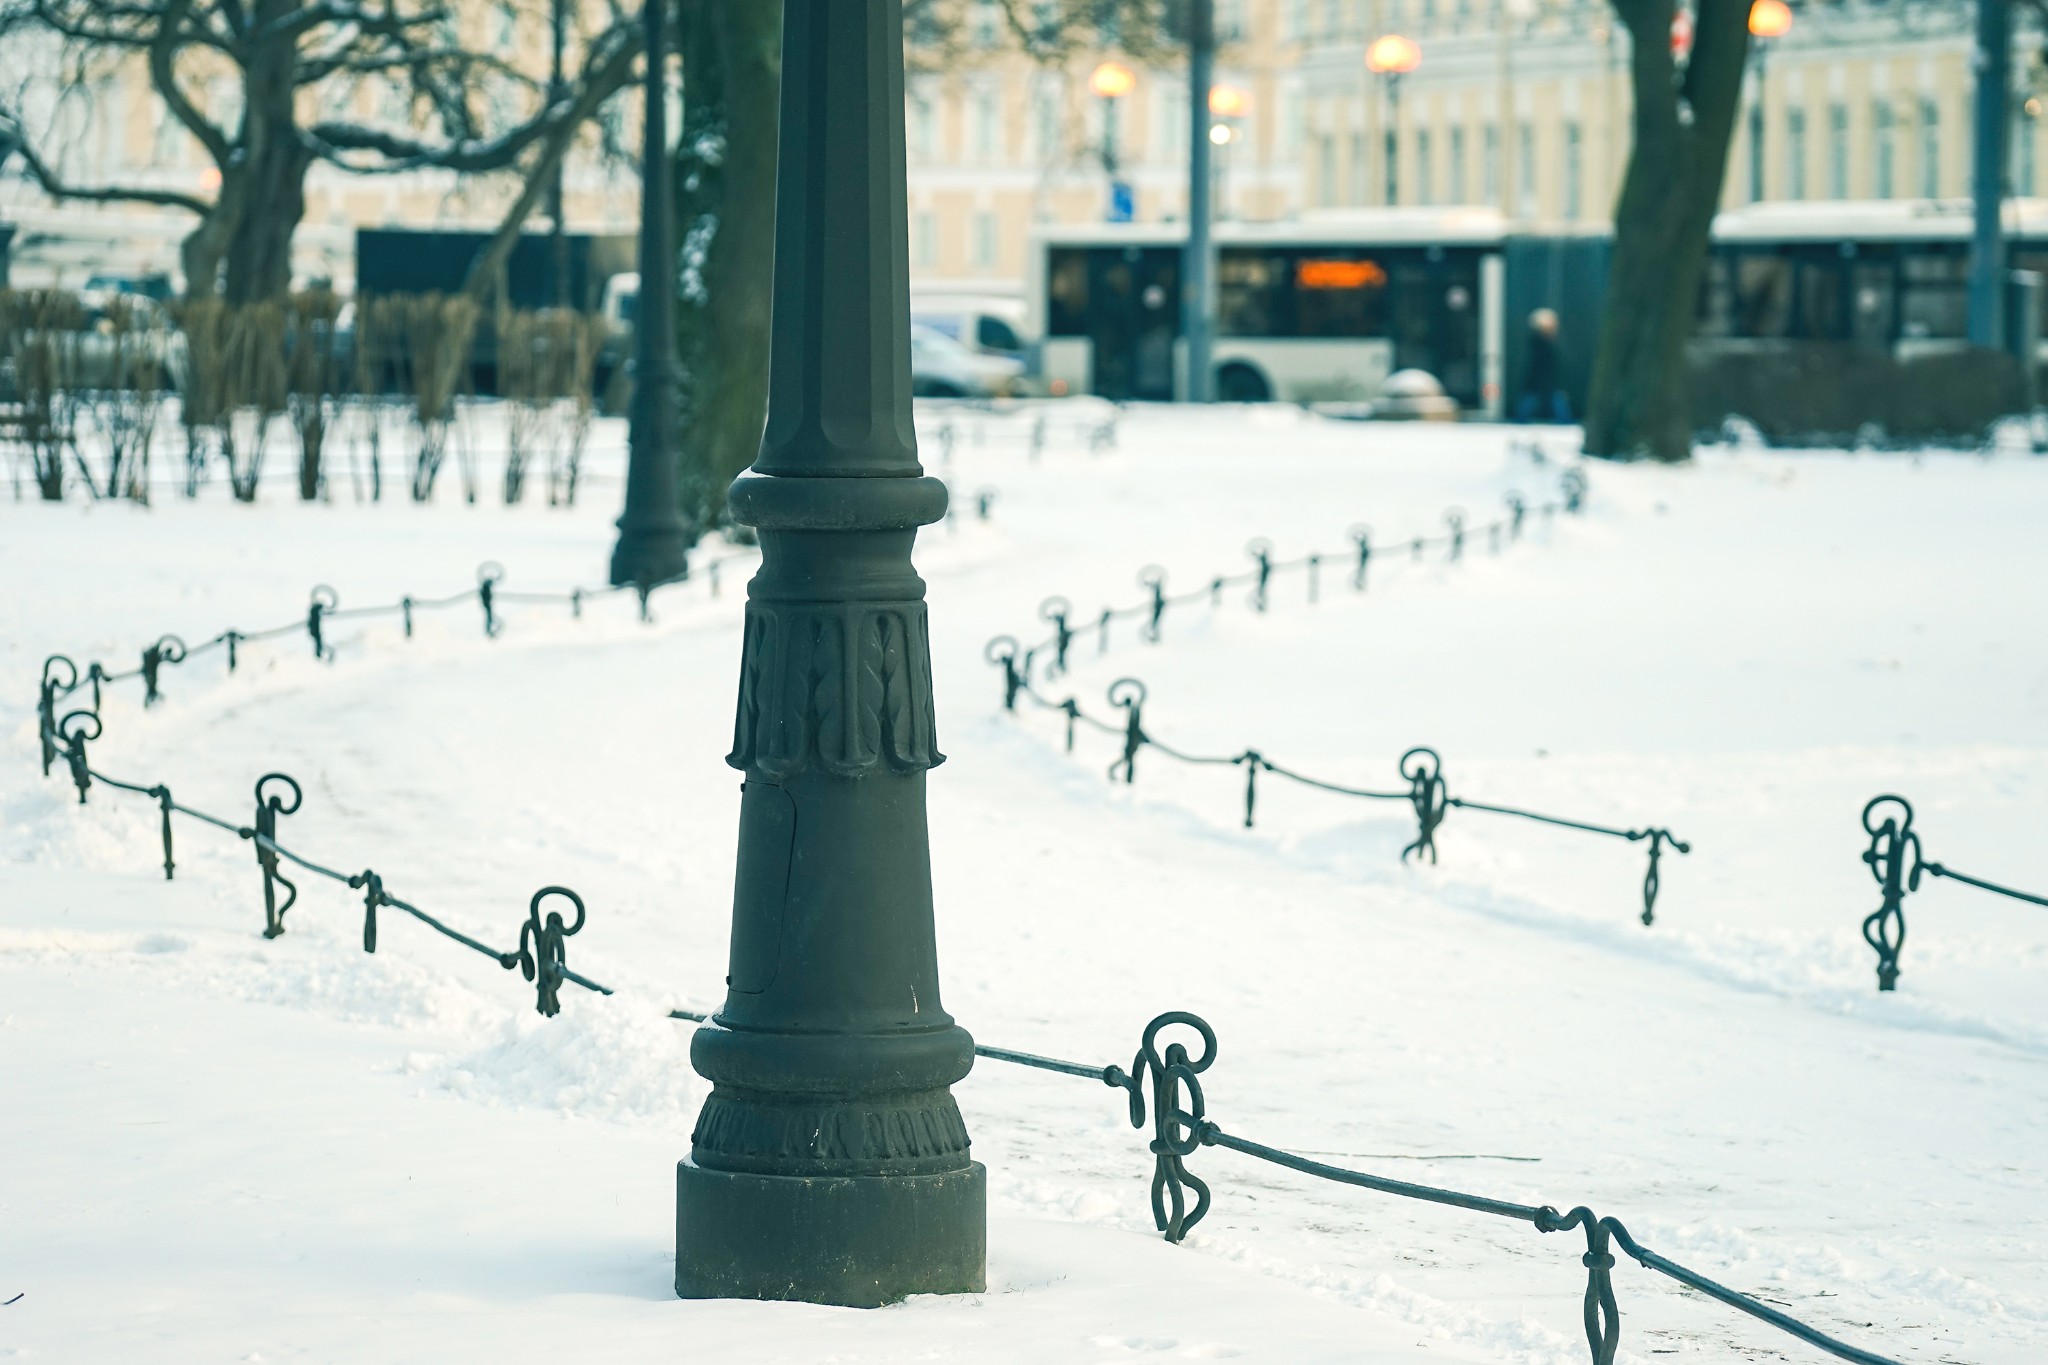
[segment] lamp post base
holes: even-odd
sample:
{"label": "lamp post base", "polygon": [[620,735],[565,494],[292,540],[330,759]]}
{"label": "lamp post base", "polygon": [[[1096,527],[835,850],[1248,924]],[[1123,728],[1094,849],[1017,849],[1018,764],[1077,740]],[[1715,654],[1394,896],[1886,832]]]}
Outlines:
{"label": "lamp post base", "polygon": [[986,1287],[986,1169],[978,1162],[958,1171],[912,1176],[778,1176],[708,1170],[679,1161],[675,1290],[680,1298],[744,1298],[806,1302],[853,1307],[878,1307],[915,1294],[984,1292]]}

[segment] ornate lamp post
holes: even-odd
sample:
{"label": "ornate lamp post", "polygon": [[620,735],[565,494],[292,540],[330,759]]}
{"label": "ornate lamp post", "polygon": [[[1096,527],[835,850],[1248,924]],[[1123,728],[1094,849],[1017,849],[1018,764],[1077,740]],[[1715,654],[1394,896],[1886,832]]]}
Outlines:
{"label": "ornate lamp post", "polygon": [[1114,222],[1130,221],[1133,215],[1132,193],[1120,175],[1118,116],[1120,101],[1135,89],[1136,75],[1127,65],[1111,60],[1104,60],[1092,71],[1089,83],[1091,91],[1102,101],[1102,140],[1100,158],[1109,183],[1109,193],[1105,211],[1106,220]]}
{"label": "ornate lamp post", "polygon": [[1765,88],[1769,43],[1789,32],[1793,24],[1793,15],[1785,0],[1754,0],[1747,21],[1752,40],[1751,49],[1754,56],[1755,78],[1754,92],[1749,114],[1750,200],[1757,203],[1765,198],[1764,157],[1765,127]]}
{"label": "ornate lamp post", "polygon": [[1421,50],[1414,41],[1402,35],[1390,33],[1379,37],[1368,47],[1365,60],[1367,70],[1381,78],[1386,95],[1388,111],[1383,139],[1384,198],[1387,206],[1396,206],[1399,201],[1398,144],[1400,121],[1400,77],[1417,69],[1421,63]]}
{"label": "ornate lamp post", "polygon": [[645,589],[686,574],[690,533],[680,507],[679,432],[677,402],[674,281],[675,269],[673,177],[667,135],[668,0],[644,0],[645,59],[642,211],[639,244],[640,285],[635,323],[635,386],[629,417],[629,450],[625,502],[610,568],[611,584]]}
{"label": "ornate lamp post", "polygon": [[918,465],[910,404],[907,229],[901,0],[785,0],[769,413],[760,457],[730,492],[734,516],[759,529],[764,562],[750,586],[732,764],[744,773],[728,996],[716,1019],[693,1037],[692,1063],[713,1085],[678,1173],[676,1292],[683,1297],[741,1297],[874,1306],[913,1294],[984,1289],[985,1181],[949,1087],[971,1069],[973,1041],[940,1006],[926,822],[925,772],[938,763],[923,583],[910,562],[917,528],[941,519],[947,492]]}

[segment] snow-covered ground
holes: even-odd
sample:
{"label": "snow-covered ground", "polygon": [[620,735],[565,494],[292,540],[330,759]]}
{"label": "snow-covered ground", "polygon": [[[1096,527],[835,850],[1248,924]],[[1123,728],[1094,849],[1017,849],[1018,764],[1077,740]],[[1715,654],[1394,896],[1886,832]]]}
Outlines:
{"label": "snow-covered ground", "polygon": [[[1105,781],[1116,742],[1086,732],[1068,757],[1056,713],[1002,714],[987,638],[1040,635],[1039,601],[1064,593],[1081,617],[1140,600],[1139,567],[1164,565],[1177,592],[1248,565],[1247,540],[1342,555],[1353,522],[1387,540],[1436,532],[1447,504],[1487,522],[1508,490],[1551,497],[1557,471],[1508,452],[1508,431],[1338,425],[1283,411],[1132,414],[1116,451],[1092,456],[1061,429],[1036,463],[1010,423],[926,459],[960,491],[1000,488],[994,519],[925,533],[944,765],[930,785],[945,1004],[983,1043],[1126,1064],[1146,1019],[1176,1007],[1207,1016],[1222,1038],[1207,1109],[1228,1131],[1407,1179],[1618,1215],[1645,1244],[1900,1361],[2035,1362],[2048,1353],[2048,911],[1937,881],[1912,898],[1900,990],[1880,998],[1857,924],[1876,904],[1857,812],[1882,790],[1912,797],[1930,859],[2016,887],[2048,889],[2048,614],[2042,607],[2048,460],[1706,451],[1690,469],[1594,466],[1590,506],[1491,556],[1481,533],[1458,565],[1382,553],[1364,595],[1332,564],[1313,607],[1298,573],[1276,581],[1272,610],[1176,608],[1157,647],[1125,625],[1045,689],[1107,713],[1102,690],[1126,674],[1148,684],[1147,729],[1176,748],[1266,756],[1333,781],[1385,789],[1406,747],[1436,746],[1456,794],[1624,827],[1670,825],[1695,851],[1668,858],[1655,927],[1638,924],[1639,846],[1454,810],[1434,868],[1400,864],[1407,810],[1261,782],[1258,828],[1241,828],[1242,775],[1141,758],[1134,787]],[[728,749],[743,575],[670,593],[642,626],[627,603],[507,607],[503,637],[484,641],[473,605],[425,618],[411,642],[391,622],[335,623],[331,666],[295,637],[165,670],[166,703],[144,712],[136,683],[112,690],[94,764],[241,820],[259,773],[290,771],[308,794],[285,839],[493,942],[511,943],[534,888],[570,884],[592,907],[569,962],[620,991],[541,1020],[522,981],[394,913],[365,957],[356,895],[309,877],[285,938],[265,942],[255,860],[238,840],[181,824],[176,882],[162,881],[152,802],[37,777],[32,705],[46,652],[128,668],[149,639],[289,622],[323,581],[349,606],[458,591],[495,558],[511,593],[601,580],[617,486],[599,482],[577,510],[287,501],[0,508],[0,1301],[0,1351],[49,1360],[1051,1361],[1583,1361],[1578,1238],[1312,1181],[1210,1149],[1188,1162],[1216,1188],[1215,1210],[1180,1249],[1151,1232],[1145,1145],[1103,1086],[984,1062],[957,1091],[993,1188],[989,1293],[861,1312],[670,1298],[674,1172],[702,1092],[670,1006],[714,1006],[724,973],[737,802]],[[1819,1359],[1814,1351],[1623,1261],[1623,1360]],[[618,430],[604,427],[593,465],[616,470]]]}

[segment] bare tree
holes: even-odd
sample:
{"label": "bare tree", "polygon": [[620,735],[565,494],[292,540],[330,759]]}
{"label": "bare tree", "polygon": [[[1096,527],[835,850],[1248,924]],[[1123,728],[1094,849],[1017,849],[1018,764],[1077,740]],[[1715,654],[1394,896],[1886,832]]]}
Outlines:
{"label": "bare tree", "polygon": [[1675,0],[1612,0],[1632,43],[1633,148],[1615,218],[1615,237],[1604,316],[1588,404],[1585,450],[1594,455],[1682,460],[1690,454],[1691,422],[1685,355],[1738,108],[1748,48],[1750,0],[1699,0],[1691,52],[1681,69],[1671,41]]}
{"label": "bare tree", "polygon": [[[0,44],[40,35],[63,52],[60,87],[76,91],[125,63],[140,63],[169,118],[194,138],[218,172],[218,189],[209,197],[142,184],[81,184],[67,178],[18,97],[0,102],[0,141],[13,140],[30,174],[56,199],[144,203],[186,210],[199,220],[181,247],[187,294],[240,304],[282,298],[290,288],[291,242],[304,213],[306,176],[317,163],[371,175],[434,168],[473,175],[557,164],[579,126],[630,80],[638,49],[637,25],[611,0],[580,44],[581,65],[562,90],[550,90],[545,72],[526,72],[485,42],[463,41],[460,15],[542,16],[550,0],[499,0],[458,8],[444,0],[0,0]],[[236,87],[233,111],[213,107],[194,91],[222,76]],[[348,110],[379,98],[402,111],[385,120],[349,118]]]}

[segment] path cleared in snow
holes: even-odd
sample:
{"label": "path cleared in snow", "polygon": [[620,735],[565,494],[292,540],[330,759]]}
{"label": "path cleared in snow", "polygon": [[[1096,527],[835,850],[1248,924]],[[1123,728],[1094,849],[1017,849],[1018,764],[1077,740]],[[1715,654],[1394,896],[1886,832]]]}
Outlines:
{"label": "path cleared in snow", "polygon": [[[1856,925],[1875,904],[1856,812],[1882,789],[1913,797],[1930,857],[1998,882],[2046,888],[2048,653],[2038,593],[2048,462],[1709,452],[1687,470],[1594,467],[1591,506],[1494,558],[1474,541],[1460,565],[1389,563],[1360,597],[1331,572],[1314,607],[1283,577],[1264,616],[1241,602],[1175,612],[1156,648],[1125,632],[1053,685],[1093,703],[1122,675],[1150,685],[1147,728],[1179,748],[1261,752],[1311,773],[1383,788],[1410,744],[1439,748],[1456,793],[1609,824],[1669,824],[1696,848],[1667,862],[1656,927],[1637,924],[1638,847],[1460,811],[1448,819],[1438,868],[1402,867],[1406,811],[1262,783],[1258,829],[1241,828],[1241,778],[1141,759],[1137,785],[1111,787],[1107,738],[1064,755],[1057,715],[1002,715],[987,637],[1038,634],[1041,598],[1064,593],[1080,615],[1141,599],[1136,570],[1162,564],[1179,591],[1244,566],[1248,539],[1342,555],[1354,521],[1386,540],[1436,531],[1446,504],[1484,523],[1510,488],[1540,500],[1557,473],[1506,453],[1506,432],[1332,425],[1281,412],[1135,414],[1114,454],[957,441],[950,481],[1002,489],[994,523],[926,533],[944,766],[932,778],[933,847],[948,1008],[986,1043],[1125,1064],[1147,1018],[1186,1007],[1218,1027],[1208,1111],[1230,1131],[1396,1176],[1621,1216],[1643,1243],[1902,1361],[2031,1362],[2048,1342],[2048,1301],[2036,1284],[2048,1217],[2048,912],[1938,882],[1912,899],[1900,992],[1880,999]],[[0,732],[12,736],[0,788],[4,1085],[0,1211],[0,1346],[55,1359],[544,1357],[576,1344],[617,1360],[669,1358],[680,1347],[743,1360],[1583,1360],[1577,1239],[1331,1186],[1207,1150],[1190,1159],[1218,1199],[1186,1249],[1151,1234],[1144,1146],[1104,1087],[984,1064],[958,1090],[995,1196],[989,1295],[865,1314],[668,1300],[672,1172],[702,1092],[669,1005],[716,1005],[729,911],[737,777],[725,767],[741,595],[678,594],[643,628],[626,605],[506,608],[506,636],[486,643],[471,614],[331,629],[341,658],[319,665],[299,639],[165,672],[163,707],[117,690],[94,764],[232,815],[273,767],[307,784],[284,837],[491,941],[511,939],[533,888],[563,881],[592,905],[570,963],[621,990],[541,1021],[522,982],[399,918],[361,955],[358,901],[340,887],[309,885],[286,938],[264,942],[254,861],[239,843],[181,826],[178,882],[160,880],[153,805],[34,776],[33,678],[50,649],[123,667],[147,639],[289,621],[321,580],[351,605],[459,590],[484,558],[507,565],[509,591],[597,580],[613,509],[236,506],[212,499],[155,508],[0,506]],[[1818,1358],[1801,1345],[1623,1264],[1623,1359]]]}

